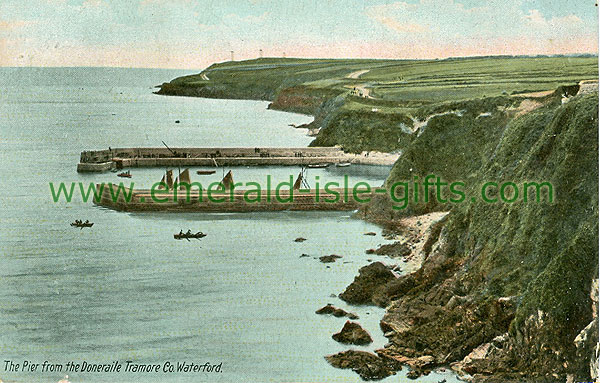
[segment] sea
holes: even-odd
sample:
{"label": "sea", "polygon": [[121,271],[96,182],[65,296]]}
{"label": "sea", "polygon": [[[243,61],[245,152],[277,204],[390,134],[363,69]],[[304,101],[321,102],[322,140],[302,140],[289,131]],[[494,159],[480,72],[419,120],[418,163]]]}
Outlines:
{"label": "sea", "polygon": [[[101,208],[79,198],[54,200],[49,186],[62,183],[130,182],[146,187],[160,180],[165,168],[132,168],[133,179],[124,181],[111,172],[82,174],[75,172],[81,151],[124,147],[304,147],[312,141],[306,130],[290,127],[312,121],[311,116],[268,110],[268,102],[159,96],[156,85],[199,70],[100,68],[0,68],[0,378],[2,382],[149,382],[360,382],[361,378],[352,371],[330,367],[323,356],[350,349],[373,351],[387,343],[378,325],[385,309],[371,306],[349,306],[337,297],[357,274],[359,268],[377,260],[391,265],[398,261],[381,256],[365,254],[365,250],[390,242],[382,237],[382,228],[353,217],[352,212],[282,212],[226,214],[190,213],[127,213]],[[342,328],[346,319],[317,315],[314,311],[329,303],[360,315],[358,321],[375,339],[369,346],[357,347],[339,344],[330,337]],[[381,186],[390,168],[354,165],[346,168],[308,169],[307,182],[340,181],[345,177]],[[298,167],[248,167],[218,168],[213,176],[198,176],[192,167],[192,181],[218,181],[226,171],[232,170],[235,182],[264,182],[267,175],[284,182],[298,174]],[[201,240],[177,241],[172,236],[182,230],[202,231],[208,235]],[[448,371],[419,378],[416,382],[458,382]],[[126,363],[158,366],[159,372],[125,371]],[[211,366],[195,372],[169,371],[182,363]],[[89,372],[90,365],[121,365],[121,371]],[[93,221],[93,228],[79,229],[69,225],[76,219]],[[332,254],[343,256],[336,263],[324,264],[317,257]],[[406,382],[406,368],[383,382]],[[306,242],[294,242],[297,237],[307,238]],[[373,230],[377,236],[363,235]]]}

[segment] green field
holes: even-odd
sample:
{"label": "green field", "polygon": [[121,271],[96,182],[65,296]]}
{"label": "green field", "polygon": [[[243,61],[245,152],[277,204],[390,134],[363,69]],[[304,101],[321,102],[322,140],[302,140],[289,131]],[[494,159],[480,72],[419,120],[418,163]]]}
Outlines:
{"label": "green field", "polygon": [[[353,86],[363,86],[370,90],[372,97],[377,100],[417,104],[491,96],[556,89],[559,85],[575,84],[580,80],[598,78],[598,57],[483,57],[479,58],[459,58],[439,60],[314,60],[271,58],[215,64],[201,73],[210,79],[205,81],[200,74],[175,79],[172,84],[202,87],[213,83],[239,88],[267,89],[273,96],[285,88],[300,85],[317,89],[348,93]],[[350,73],[367,70],[358,79],[346,78]]]}
{"label": "green field", "polygon": [[[476,117],[482,113],[495,115],[498,110],[516,109],[525,97],[540,99],[541,95],[529,95],[534,92],[551,91],[544,95],[559,103],[565,91],[577,92],[577,84],[582,80],[598,78],[598,56],[561,57],[496,57],[457,58],[438,60],[367,60],[345,59],[294,59],[272,58],[214,64],[199,74],[178,78],[162,85],[159,94],[219,98],[270,100],[271,108],[314,115],[316,120],[308,127],[321,130],[311,146],[326,146],[341,145],[346,151],[355,152],[374,150],[388,152],[405,149],[417,136],[411,133],[417,123],[431,116],[453,110],[467,111],[470,123],[477,125],[486,123]],[[561,91],[548,95],[560,87]]]}

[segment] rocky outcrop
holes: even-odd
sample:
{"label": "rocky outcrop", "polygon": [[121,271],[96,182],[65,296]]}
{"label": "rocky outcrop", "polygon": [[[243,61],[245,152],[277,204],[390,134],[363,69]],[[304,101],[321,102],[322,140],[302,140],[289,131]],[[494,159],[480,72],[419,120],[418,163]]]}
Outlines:
{"label": "rocky outcrop", "polygon": [[391,244],[386,244],[381,246],[373,252],[378,255],[386,255],[393,258],[404,257],[411,255],[412,250],[409,244],[400,242],[395,242]]}
{"label": "rocky outcrop", "polygon": [[328,255],[319,257],[320,261],[323,263],[332,263],[339,259],[343,257],[335,254],[330,254],[332,255]]}
{"label": "rocky outcrop", "polygon": [[319,309],[315,312],[316,314],[325,315],[327,314],[332,315],[336,317],[347,317],[351,319],[359,319],[359,316],[355,314],[336,307],[330,304],[327,304],[327,305]]}
{"label": "rocky outcrop", "polygon": [[347,321],[343,327],[341,331],[333,335],[332,338],[338,342],[346,344],[361,345],[366,345],[371,343],[372,339],[369,333],[361,327],[358,323]]}
{"label": "rocky outcrop", "polygon": [[[581,368],[579,375],[586,375],[586,366],[589,370],[589,374],[592,381],[597,381],[598,379],[600,351],[600,343],[598,343],[599,332],[598,315],[598,279],[596,279],[592,282],[590,296],[592,303],[592,320],[577,336],[574,340],[577,358],[584,361],[588,361],[587,366],[582,363]],[[575,381],[575,375],[573,374],[568,376],[571,380]]]}
{"label": "rocky outcrop", "polygon": [[332,355],[326,356],[325,358],[332,366],[343,369],[351,369],[361,376],[362,380],[380,380],[394,374],[396,370],[401,369],[400,365],[389,360],[384,359],[372,353],[360,351],[349,350]]}
{"label": "rocky outcrop", "polygon": [[371,304],[385,306],[386,303],[385,288],[388,283],[396,279],[394,273],[386,266],[380,262],[376,262],[363,267],[359,270],[359,274],[354,280],[339,297],[348,303],[353,304]]}

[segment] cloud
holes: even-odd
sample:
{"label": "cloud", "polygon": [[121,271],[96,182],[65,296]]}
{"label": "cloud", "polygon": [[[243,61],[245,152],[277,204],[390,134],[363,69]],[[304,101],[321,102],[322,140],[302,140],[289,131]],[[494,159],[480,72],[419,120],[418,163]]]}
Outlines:
{"label": "cloud", "polygon": [[405,19],[402,21],[389,15],[399,12],[409,12],[417,9],[417,5],[404,2],[396,2],[396,3],[373,6],[367,9],[366,13],[368,17],[394,31],[402,33],[422,33],[428,31],[430,28],[426,25],[420,24],[414,21]]}
{"label": "cloud", "polygon": [[[463,50],[450,47],[468,47],[472,54],[490,54],[488,47],[492,46],[499,50],[495,54],[524,54],[521,48],[509,41],[519,41],[530,49],[526,54],[547,53],[561,53],[560,49],[571,51],[580,51],[576,45],[568,46],[568,41],[588,41],[583,45],[588,48],[597,41],[596,31],[597,23],[586,23],[576,14],[545,16],[541,9],[527,9],[523,0],[488,0],[483,6],[469,7],[459,1],[451,0],[421,0],[415,3],[399,2],[369,7],[365,10],[366,16],[380,26],[396,34],[391,38],[398,43],[433,51],[432,47],[446,46],[449,52],[458,52]],[[597,52],[596,47],[587,52]]]}
{"label": "cloud", "polygon": [[560,17],[553,17],[547,20],[539,10],[533,9],[528,12],[529,13],[523,15],[523,21],[528,27],[538,29],[552,29],[579,28],[583,25],[583,20],[577,16],[573,14]]}
{"label": "cloud", "polygon": [[384,16],[378,16],[374,19],[377,21],[391,29],[398,32],[413,33],[423,33],[429,31],[429,26],[422,25],[412,22],[406,23],[402,23],[390,17]]}

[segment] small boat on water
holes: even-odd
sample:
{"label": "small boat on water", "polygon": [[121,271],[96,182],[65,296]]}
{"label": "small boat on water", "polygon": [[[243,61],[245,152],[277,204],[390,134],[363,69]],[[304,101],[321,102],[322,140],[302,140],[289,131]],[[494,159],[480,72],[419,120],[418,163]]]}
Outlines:
{"label": "small boat on water", "polygon": [[197,173],[199,175],[210,175],[215,173],[217,171],[213,170],[198,170]]}
{"label": "small boat on water", "polygon": [[119,173],[120,174],[117,174],[118,177],[129,178],[133,177],[132,176],[129,170],[128,171]]}
{"label": "small boat on water", "polygon": [[208,235],[201,232],[193,233],[189,232],[185,233],[181,232],[177,234],[174,234],[174,239],[179,240],[185,239],[189,241],[189,239],[198,239],[198,240]]}
{"label": "small boat on water", "polygon": [[94,223],[90,222],[87,219],[84,223],[80,220],[76,220],[76,221],[70,224],[73,227],[77,227],[81,229],[85,228],[86,227],[92,227]]}
{"label": "small boat on water", "polygon": [[330,164],[326,163],[328,164],[310,164],[306,166],[309,168],[327,168]]}
{"label": "small boat on water", "polygon": [[343,162],[345,163],[338,163],[337,162],[336,167],[347,167],[351,165],[351,163],[347,162]]}

